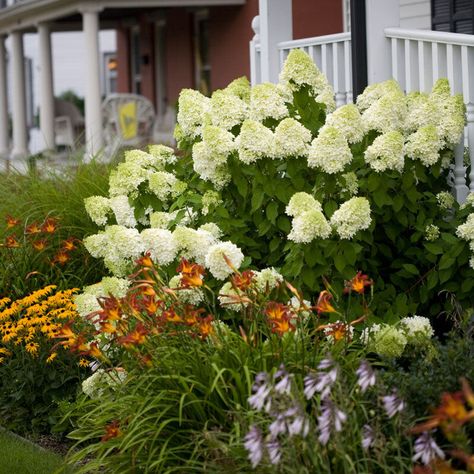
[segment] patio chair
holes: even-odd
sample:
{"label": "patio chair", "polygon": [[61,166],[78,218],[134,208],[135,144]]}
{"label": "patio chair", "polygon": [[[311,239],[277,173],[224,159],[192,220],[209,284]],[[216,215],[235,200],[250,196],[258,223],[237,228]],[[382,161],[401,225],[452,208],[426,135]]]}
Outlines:
{"label": "patio chair", "polygon": [[55,130],[55,142],[57,147],[66,147],[74,150],[75,149],[84,142],[84,131],[85,123],[84,118],[78,108],[73,103],[60,99],[55,99],[54,103],[55,115],[55,120],[54,124]]}
{"label": "patio chair", "polygon": [[150,101],[144,97],[136,94],[115,93],[106,97],[102,105],[104,139],[106,148],[105,155],[110,158],[115,154],[120,147],[141,147],[152,140],[152,134],[155,117],[154,107]]}

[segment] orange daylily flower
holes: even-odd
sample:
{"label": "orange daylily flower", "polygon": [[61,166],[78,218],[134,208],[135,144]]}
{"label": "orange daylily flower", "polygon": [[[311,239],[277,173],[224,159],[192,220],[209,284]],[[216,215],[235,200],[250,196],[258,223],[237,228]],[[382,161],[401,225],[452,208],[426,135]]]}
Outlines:
{"label": "orange daylily flower", "polygon": [[111,423],[105,426],[105,434],[101,437],[101,442],[105,442],[111,439],[118,437],[122,434],[119,421],[116,420]]}
{"label": "orange daylily flower", "polygon": [[74,242],[76,241],[76,239],[72,237],[70,237],[62,242],[62,249],[67,252],[67,251],[71,251],[76,249],[77,248]]}
{"label": "orange daylily flower", "polygon": [[111,322],[106,320],[107,321],[101,321],[100,324],[101,329],[99,330],[103,333],[113,334],[113,333],[117,332],[117,328]]}
{"label": "orange daylily flower", "polygon": [[98,348],[98,344],[95,342],[94,342],[90,344],[89,350],[83,353],[83,355],[88,355],[95,358],[100,358],[102,357],[102,353],[100,349]]}
{"label": "orange daylily flower", "polygon": [[185,313],[184,317],[185,319],[185,323],[190,326],[192,326],[198,324],[199,318],[201,313],[205,312],[204,308],[196,309],[195,310],[192,306],[188,305],[185,309]]}
{"label": "orange daylily flower", "polygon": [[21,245],[17,240],[15,236],[8,236],[5,238],[5,242],[3,245],[4,247],[9,248],[17,248],[21,247]]}
{"label": "orange daylily flower", "polygon": [[267,305],[263,313],[267,315],[269,319],[276,320],[280,320],[282,319],[288,314],[289,308],[285,305],[281,303],[270,301]]}
{"label": "orange daylily flower", "polygon": [[117,321],[121,320],[122,313],[122,309],[120,303],[118,299],[114,297],[109,297],[111,298],[106,298],[102,299],[99,303],[103,309],[101,319],[112,321]]}
{"label": "orange daylily flower", "polygon": [[367,277],[369,276],[363,274],[359,271],[351,280],[345,282],[344,293],[349,293],[353,291],[359,294],[363,294],[365,290],[365,287],[371,286],[373,283],[373,281]]}
{"label": "orange daylily flower", "polygon": [[294,331],[295,330],[295,326],[291,323],[291,319],[289,316],[285,316],[281,319],[276,319],[270,320],[270,322],[272,326],[272,331],[276,333],[281,336],[285,333],[290,331]]}
{"label": "orange daylily flower", "polygon": [[27,234],[34,234],[41,233],[41,229],[38,223],[34,222],[33,223],[27,226],[26,225],[25,232]]}
{"label": "orange daylily flower", "polygon": [[143,302],[143,306],[145,309],[150,315],[155,314],[160,306],[159,302],[157,302],[153,296],[144,296],[142,302]]}
{"label": "orange daylily flower", "polygon": [[193,263],[188,262],[186,259],[182,258],[181,262],[177,269],[177,272],[181,273],[181,287],[185,288],[194,287],[199,287],[203,285],[203,276],[205,272],[204,268],[200,265]]}
{"label": "orange daylily flower", "polygon": [[254,272],[250,270],[245,270],[244,272],[235,274],[232,277],[232,281],[233,285],[239,289],[244,291],[250,287],[252,283],[254,275]]}
{"label": "orange daylily flower", "polygon": [[350,331],[350,325],[346,324],[343,322],[338,322],[328,325],[327,326],[325,332],[326,336],[332,336],[335,342],[341,341],[346,339],[349,334],[349,338],[351,333]]}
{"label": "orange daylily flower", "polygon": [[57,225],[58,221],[57,219],[52,217],[48,217],[45,221],[41,227],[41,231],[47,233],[54,233],[57,229]]}
{"label": "orange daylily flower", "polygon": [[44,250],[47,246],[47,242],[45,239],[41,239],[32,242],[32,245],[35,250],[40,251]]}
{"label": "orange daylily flower", "polygon": [[212,315],[208,315],[207,317],[203,318],[199,321],[199,331],[202,338],[204,339],[214,332],[214,329],[211,323],[212,323],[213,319],[214,319]]}
{"label": "orange daylily flower", "polygon": [[63,250],[59,250],[53,258],[52,263],[57,263],[61,265],[65,265],[70,259],[71,258],[69,254],[65,251]]}
{"label": "orange daylily flower", "polygon": [[143,324],[139,323],[133,331],[126,336],[121,337],[118,341],[118,343],[123,345],[126,347],[130,347],[136,345],[142,344],[146,339],[147,334],[148,335],[149,331],[145,328]]}
{"label": "orange daylily flower", "polygon": [[5,219],[6,219],[7,228],[12,228],[20,224],[21,221],[20,220],[15,218],[9,214],[7,214]]}
{"label": "orange daylily flower", "polygon": [[149,252],[142,257],[136,260],[135,262],[137,266],[148,267],[152,268],[154,265]]}
{"label": "orange daylily flower", "polygon": [[318,313],[318,314],[323,313],[335,313],[337,312],[335,308],[330,304],[330,300],[333,298],[332,294],[327,291],[328,290],[323,290],[320,294],[316,305],[316,309]]}
{"label": "orange daylily flower", "polygon": [[162,315],[164,320],[171,322],[179,323],[183,322],[183,320],[182,316],[178,315],[174,309],[175,308],[170,308],[167,310],[163,311]]}

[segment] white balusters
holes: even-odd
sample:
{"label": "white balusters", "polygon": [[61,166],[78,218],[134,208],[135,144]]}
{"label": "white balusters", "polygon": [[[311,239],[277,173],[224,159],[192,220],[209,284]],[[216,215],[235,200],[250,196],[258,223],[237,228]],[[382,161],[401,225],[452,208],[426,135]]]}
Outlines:
{"label": "white balusters", "polygon": [[344,76],[345,90],[347,91],[346,96],[346,103],[352,103],[353,99],[352,88],[352,72],[351,49],[351,42],[348,40],[344,42]]}
{"label": "white balusters", "polygon": [[419,85],[420,91],[427,92],[431,90],[433,83],[433,73],[431,51],[431,43],[423,41],[418,41],[418,50],[419,72]]}
{"label": "white balusters", "polygon": [[260,49],[260,20],[258,15],[253,18],[251,25],[254,35],[249,45],[250,51],[250,68],[251,84],[254,85],[261,82],[261,72]]}
{"label": "white balusters", "polygon": [[459,143],[455,148],[455,156],[454,179],[454,194],[456,199],[459,203],[463,203],[466,199],[469,192],[469,189],[466,184],[466,168],[464,165],[464,134],[463,134]]}

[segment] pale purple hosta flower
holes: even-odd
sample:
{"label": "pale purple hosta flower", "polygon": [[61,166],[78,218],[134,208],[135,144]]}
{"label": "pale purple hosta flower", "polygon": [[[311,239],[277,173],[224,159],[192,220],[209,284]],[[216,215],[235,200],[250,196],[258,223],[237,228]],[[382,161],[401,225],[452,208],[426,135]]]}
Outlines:
{"label": "pale purple hosta flower", "polygon": [[396,392],[393,392],[392,395],[389,395],[382,397],[384,408],[389,418],[392,418],[396,414],[403,411],[405,407],[404,401],[398,396]]}
{"label": "pale purple hosta flower", "polygon": [[253,469],[261,462],[263,455],[263,443],[262,434],[259,428],[258,428],[253,424],[244,439],[244,445],[249,454],[248,453],[248,457],[252,464]]}
{"label": "pale purple hosta flower", "polygon": [[337,379],[338,371],[337,367],[327,364],[325,358],[317,368],[332,368],[327,372],[320,372],[306,376],[304,380],[304,395],[308,400],[312,398],[316,392],[321,394],[321,398],[327,398],[329,395],[333,385]]}
{"label": "pale purple hosta flower", "polygon": [[303,416],[297,416],[293,421],[288,427],[288,432],[290,436],[290,437],[294,435],[300,435],[304,438],[308,435],[309,429],[309,422],[307,418]]}
{"label": "pale purple hosta flower", "polygon": [[274,382],[276,382],[274,388],[277,393],[282,394],[289,394],[291,390],[291,376],[285,369],[283,363],[279,369],[274,376]]}
{"label": "pale purple hosta flower", "polygon": [[270,424],[269,429],[270,432],[272,436],[272,438],[276,438],[279,434],[285,433],[287,430],[287,425],[286,418],[283,414],[279,414],[274,421]]}
{"label": "pale purple hosta flower", "polygon": [[334,363],[334,361],[330,358],[329,357],[325,359],[322,359],[318,365],[318,369],[323,370],[325,370],[331,367],[333,367]]}
{"label": "pale purple hosta flower", "polygon": [[413,462],[421,461],[424,465],[428,465],[437,458],[441,459],[445,459],[445,454],[436,443],[428,432],[423,432],[416,440],[414,446],[415,455],[412,457]]}
{"label": "pale purple hosta flower", "polygon": [[326,445],[331,435],[333,429],[337,432],[341,432],[343,424],[347,421],[347,415],[343,411],[339,409],[328,399],[324,399],[321,408],[321,415],[317,417],[318,421],[318,428],[320,434],[318,438],[321,444]]}
{"label": "pale purple hosta flower", "polygon": [[274,465],[278,464],[281,458],[280,443],[276,440],[275,439],[268,441],[266,444],[267,450],[269,457],[270,463]]}
{"label": "pale purple hosta flower", "polygon": [[363,360],[359,367],[356,371],[356,373],[358,376],[358,380],[357,382],[361,389],[361,392],[364,393],[370,386],[374,386],[376,382],[376,377],[375,372],[367,361]]}
{"label": "pale purple hosta flower", "polygon": [[269,395],[271,391],[271,388],[268,383],[269,379],[268,374],[264,372],[262,372],[256,375],[255,382],[252,387],[252,392],[255,392],[248,399],[249,405],[256,410],[261,411],[265,407],[266,411],[268,411],[270,402]]}
{"label": "pale purple hosta flower", "polygon": [[369,425],[367,424],[363,426],[362,431],[362,446],[364,450],[367,450],[374,445],[375,439],[375,434],[374,429]]}

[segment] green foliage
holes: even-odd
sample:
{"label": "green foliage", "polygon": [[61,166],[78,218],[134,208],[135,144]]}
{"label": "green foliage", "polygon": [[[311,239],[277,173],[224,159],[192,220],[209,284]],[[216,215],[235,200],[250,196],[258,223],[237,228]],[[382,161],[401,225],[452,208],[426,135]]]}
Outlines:
{"label": "green foliage", "polygon": [[[110,166],[92,162],[86,165],[79,165],[75,170],[52,172],[39,176],[35,174],[21,175],[14,172],[1,177],[2,183],[0,190],[0,219],[4,222],[8,214],[21,221],[17,229],[8,229],[5,224],[0,224],[0,242],[14,232],[23,247],[13,249],[1,248],[2,261],[0,275],[0,295],[19,297],[39,287],[52,282],[64,288],[95,283],[103,273],[101,265],[92,260],[80,242],[85,235],[92,233],[95,229],[84,209],[83,199],[92,192],[100,194],[107,188],[108,174]],[[52,245],[59,249],[60,242],[70,237],[76,238],[79,247],[73,254],[73,259],[65,266],[52,267],[48,252],[35,252],[30,245],[26,245],[25,227],[35,222],[41,224],[49,215],[59,219],[59,230],[54,236]]]}
{"label": "green foliage", "polygon": [[17,353],[14,357],[4,360],[0,367],[0,415],[1,425],[19,433],[47,433],[58,423],[60,415],[57,409],[60,401],[74,399],[78,384],[86,373],[85,369],[79,369],[77,357],[66,353],[58,355],[53,364],[45,364],[48,353],[43,350],[37,359],[25,353]]}
{"label": "green foliage", "polygon": [[384,378],[387,383],[398,387],[411,408],[418,418],[426,416],[430,410],[439,404],[442,393],[459,391],[460,385],[460,378],[465,377],[472,385],[474,381],[474,347],[472,343],[473,334],[472,329],[453,331],[445,343],[438,342],[435,346],[434,356],[427,358],[418,358],[403,366],[395,363],[384,372]]}

